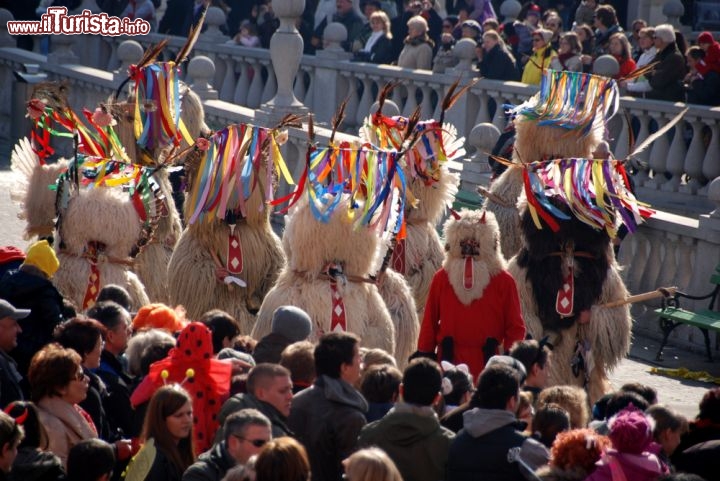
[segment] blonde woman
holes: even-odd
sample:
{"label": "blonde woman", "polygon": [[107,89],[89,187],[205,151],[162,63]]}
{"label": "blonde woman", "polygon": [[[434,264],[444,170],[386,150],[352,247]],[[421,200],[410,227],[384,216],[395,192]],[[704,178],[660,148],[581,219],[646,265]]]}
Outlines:
{"label": "blonde woman", "polygon": [[352,481],[404,481],[391,458],[382,450],[376,447],[369,447],[371,448],[362,449],[349,456],[343,463],[345,471],[345,479]]}
{"label": "blonde woman", "polygon": [[370,15],[369,21],[372,31],[364,45],[355,55],[355,60],[362,61],[366,61],[377,64],[387,64],[391,63],[393,59],[392,34],[390,31],[390,20],[386,13],[382,11],[376,11]]}
{"label": "blonde woman", "polygon": [[433,57],[433,48],[434,44],[427,34],[428,30],[428,26],[427,22],[423,17],[418,15],[410,18],[407,23],[408,29],[408,35],[404,42],[404,46],[398,58],[398,66],[410,69],[418,69],[431,70]]}
{"label": "blonde woman", "polygon": [[520,78],[520,73],[516,66],[515,58],[511,54],[498,32],[491,30],[485,32],[482,37],[483,40],[482,45],[484,52],[480,65],[480,73],[483,78],[507,81],[518,81]]}

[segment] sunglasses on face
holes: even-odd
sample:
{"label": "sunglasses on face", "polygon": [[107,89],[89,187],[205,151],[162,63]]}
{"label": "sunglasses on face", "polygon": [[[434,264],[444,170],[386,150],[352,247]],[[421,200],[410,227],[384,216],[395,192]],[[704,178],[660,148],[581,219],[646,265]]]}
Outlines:
{"label": "sunglasses on face", "polygon": [[262,439],[256,439],[252,440],[238,435],[233,435],[233,436],[242,441],[244,441],[249,443],[258,448],[263,447],[269,441]]}

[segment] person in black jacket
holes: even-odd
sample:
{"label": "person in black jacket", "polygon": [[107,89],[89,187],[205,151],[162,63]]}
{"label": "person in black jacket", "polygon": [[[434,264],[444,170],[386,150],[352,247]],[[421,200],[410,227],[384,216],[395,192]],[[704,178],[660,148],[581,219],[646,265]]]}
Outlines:
{"label": "person in black jacket", "polygon": [[193,23],[193,14],[194,0],[168,0],[167,7],[158,27],[158,33],[176,36],[186,37],[189,33],[191,27]]}
{"label": "person in black jacket", "polygon": [[16,347],[18,334],[21,330],[18,320],[25,318],[30,314],[30,310],[25,310],[17,309],[5,300],[0,299],[0,408],[4,408],[14,401],[22,400],[24,397],[19,382],[21,378],[15,362],[7,353]]}
{"label": "person in black jacket", "polygon": [[673,27],[667,23],[656,27],[654,40],[657,53],[653,61],[657,63],[652,72],[646,74],[652,91],[646,93],[646,98],[676,102],[685,101],[685,95],[684,88],[682,83],[686,73],[685,59],[678,49],[675,40],[675,33]]}
{"label": "person in black jacket", "polygon": [[446,481],[469,481],[481,479],[485,481],[521,481],[525,479],[516,463],[509,462],[509,453],[519,449],[527,437],[520,431],[521,427],[515,415],[519,394],[519,381],[517,371],[507,365],[495,364],[485,368],[479,377],[477,391],[478,406],[466,412],[463,417],[463,427],[451,445],[447,463]]}
{"label": "person in black jacket", "polygon": [[390,31],[390,20],[387,15],[382,11],[378,11],[371,14],[369,21],[372,31],[362,48],[355,53],[354,61],[365,61],[377,64],[389,64],[394,60],[393,55],[392,33]]}
{"label": "person in black jacket", "polygon": [[252,409],[243,409],[232,414],[226,419],[223,428],[225,434],[223,440],[214,444],[210,450],[200,455],[197,461],[186,470],[181,481],[221,481],[229,469],[237,465],[245,465],[252,456],[257,455],[272,438],[270,420],[258,410]]}
{"label": "person in black jacket", "polygon": [[[26,377],[31,358],[35,353],[52,340],[55,327],[63,321],[63,297],[50,280],[59,267],[59,262],[52,248],[46,239],[35,243],[29,248],[25,260],[18,269],[7,271],[0,281],[0,298],[5,299],[15,307],[21,309],[30,309],[30,314],[20,321],[21,331],[18,336],[18,346],[9,354],[17,361],[19,374]],[[29,386],[24,379],[20,384],[25,394],[29,394]]]}
{"label": "person in black jacket", "polygon": [[520,81],[520,73],[516,66],[515,59],[509,51],[502,39],[496,31],[488,31],[483,34],[482,39],[483,57],[480,63],[480,72],[482,77],[488,79],[508,81]]}

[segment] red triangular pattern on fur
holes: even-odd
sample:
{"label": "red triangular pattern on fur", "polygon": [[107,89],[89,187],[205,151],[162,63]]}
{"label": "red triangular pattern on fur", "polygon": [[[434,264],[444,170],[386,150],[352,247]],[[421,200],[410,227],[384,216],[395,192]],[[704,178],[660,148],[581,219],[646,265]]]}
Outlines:
{"label": "red triangular pattern on fur", "polygon": [[473,258],[469,256],[465,258],[464,281],[464,288],[467,290],[471,290],[474,284],[473,263]]}
{"label": "red triangular pattern on fur", "polygon": [[394,271],[404,275],[406,270],[406,258],[405,239],[398,239],[392,253],[391,265]]}
{"label": "red triangular pattern on fur", "polygon": [[226,268],[230,274],[236,275],[242,273],[243,269],[243,259],[242,244],[239,237],[231,233],[228,236],[228,245],[226,261]]}
{"label": "red triangular pattern on fur", "polygon": [[332,295],[331,329],[331,332],[340,331],[346,331],[347,329],[345,308],[342,296],[337,289],[337,286],[334,282],[330,284]]}
{"label": "red triangular pattern on fur", "polygon": [[96,264],[91,262],[89,263],[90,267],[90,273],[88,280],[86,291],[83,302],[83,310],[86,310],[93,306],[95,302],[100,289],[100,272]]}
{"label": "red triangular pattern on fur", "polygon": [[574,297],[574,278],[572,266],[568,266],[567,276],[564,277],[562,286],[558,291],[556,299],[556,310],[559,315],[565,317],[572,316],[574,305],[573,301]]}

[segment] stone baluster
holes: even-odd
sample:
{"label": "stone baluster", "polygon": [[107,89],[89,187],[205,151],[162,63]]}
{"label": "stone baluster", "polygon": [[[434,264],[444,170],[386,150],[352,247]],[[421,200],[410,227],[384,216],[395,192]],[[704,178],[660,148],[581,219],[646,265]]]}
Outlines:
{"label": "stone baluster", "polygon": [[[270,101],[276,94],[278,89],[277,81],[276,76],[274,70],[273,63],[262,61],[263,65],[265,65],[266,73],[267,73],[266,78],[267,79],[264,86],[262,95],[261,100],[263,104]],[[292,94],[292,79],[291,81],[291,93],[294,99],[294,94]],[[295,71],[293,74],[293,78],[294,80]]]}
{"label": "stone baluster", "polygon": [[642,287],[642,277],[648,263],[650,244],[647,235],[650,229],[641,229],[634,233],[630,238],[634,248],[629,253],[633,256],[626,260],[621,258],[622,263],[628,270],[625,278],[628,289],[632,292],[643,292]]}
{"label": "stone baluster", "polygon": [[501,92],[488,91],[488,95],[496,101],[496,109],[493,116],[491,123],[502,132],[504,130],[506,123],[506,119],[504,110],[503,105],[508,103]]}
{"label": "stone baluster", "polygon": [[681,0],[667,0],[664,4],[662,8],[662,12],[667,18],[667,22],[677,28],[681,28],[680,18],[684,15],[685,9]]}
{"label": "stone baluster", "polygon": [[305,94],[302,100],[304,105],[306,105],[310,110],[314,109],[314,91],[315,77],[316,69],[308,68],[306,72],[307,76],[307,82],[305,90]]}
{"label": "stone baluster", "polygon": [[687,119],[692,127],[693,131],[692,139],[684,163],[684,170],[688,177],[688,181],[686,185],[680,187],[680,191],[685,193],[696,194],[700,188],[704,185],[705,181],[702,170],[705,153],[702,133],[704,124],[699,117]]}
{"label": "stone baluster", "polygon": [[[433,118],[434,115],[432,101],[432,93],[434,89],[426,83],[421,83],[420,89],[422,93],[421,110],[421,119],[428,119]],[[442,104],[442,99],[438,100],[437,104]]]}
{"label": "stone baluster", "polygon": [[[630,154],[629,147],[630,126],[623,116],[618,123],[619,123],[619,127],[613,151],[615,158],[620,159],[625,159]],[[618,114],[613,119],[620,117]]]}
{"label": "stone baluster", "polygon": [[235,61],[228,55],[218,55],[215,60],[216,66],[221,63],[225,64],[223,69],[224,75],[219,84],[215,84],[220,86],[219,91],[219,99],[228,102],[232,102],[236,83]]}
{"label": "stone baluster", "polygon": [[500,6],[500,13],[503,19],[503,22],[509,22],[515,20],[519,14],[522,7],[521,3],[516,0],[505,0]]}
{"label": "stone baluster", "polygon": [[289,113],[301,113],[307,110],[304,106],[295,96],[293,92],[293,83],[299,67],[303,51],[303,40],[295,25],[297,20],[303,13],[305,6],[305,0],[272,0],[273,13],[280,19],[280,25],[270,40],[270,55],[272,63],[272,68],[268,67],[268,84],[273,83],[272,88],[266,89],[265,94],[275,95],[267,103],[263,104],[262,112],[267,114],[270,121],[275,122]]}
{"label": "stone baluster", "polygon": [[373,83],[371,79],[370,80],[366,74],[358,74],[356,77],[363,87],[362,95],[360,99],[355,118],[355,125],[361,126],[373,102],[372,87]]}
{"label": "stone baluster", "polygon": [[226,24],[226,16],[223,10],[218,7],[212,6],[207,9],[204,24],[207,27],[205,31],[200,34],[199,39],[209,43],[223,43],[228,40],[228,36],[219,29]]}
{"label": "stone baluster", "polygon": [[458,41],[452,50],[452,55],[458,59],[458,64],[452,69],[448,69],[448,73],[456,77],[460,74],[463,76],[474,76],[476,73],[473,68],[473,62],[476,58],[475,50],[477,45],[474,40],[467,38],[463,38]]}
{"label": "stone baluster", "polygon": [[301,66],[298,71],[295,78],[293,86],[293,91],[296,98],[301,102],[305,103],[306,91],[307,93],[306,76],[308,75],[305,69]]}
{"label": "stone baluster", "polygon": [[478,97],[479,103],[479,107],[477,111],[477,115],[474,121],[476,125],[482,123],[486,123],[491,121],[489,110],[489,101],[490,97],[486,91],[482,90]]}
{"label": "stone baluster", "polygon": [[608,77],[612,77],[616,76],[619,72],[620,68],[619,64],[613,56],[608,54],[609,55],[602,55],[597,58],[593,64],[593,73],[597,75]]}
{"label": "stone baluster", "polygon": [[240,59],[240,63],[239,67],[240,71],[233,96],[233,102],[238,105],[249,106],[249,96],[251,81],[255,74],[259,75],[245,59]]}
{"label": "stone baluster", "polygon": [[[344,127],[345,129],[357,125],[355,120],[358,113],[360,98],[359,89],[360,81],[351,73],[347,73],[349,74],[343,77],[347,86],[347,104],[345,110],[345,118]],[[335,114],[341,102],[339,102],[332,106]],[[346,98],[344,95],[341,101]]]}
{"label": "stone baluster", "polygon": [[[632,164],[637,170],[637,172],[634,177],[638,187],[642,186],[648,178],[648,163],[649,149],[646,149],[638,154],[637,155],[637,160],[633,159]],[[635,145],[640,145],[649,135],[649,117],[646,111],[639,110],[633,113],[636,117],[640,125],[636,140]]]}
{"label": "stone baluster", "polygon": [[703,167],[702,171],[705,178],[712,180],[718,178],[720,175],[720,124],[716,123],[710,124],[711,136],[706,152],[703,163]]}
{"label": "stone baluster", "polygon": [[683,133],[685,126],[685,122],[681,121],[675,125],[673,139],[668,152],[666,164],[668,172],[672,174],[672,178],[662,187],[662,190],[670,192],[677,192],[681,182],[684,171],[684,160],[687,153]]}
{"label": "stone baluster", "polygon": [[316,51],[316,58],[321,59],[326,59],[331,61],[327,67],[319,66],[315,69],[313,83],[313,98],[319,99],[316,105],[312,105],[316,123],[326,124],[330,123],[340,102],[349,96],[347,86],[352,79],[345,78],[341,69],[337,67],[339,61],[348,60],[351,55],[343,50],[339,43],[347,38],[347,32],[343,24],[329,23],[323,33],[324,49]]}
{"label": "stone baluster", "polygon": [[121,65],[117,70],[113,72],[113,80],[116,85],[118,85],[128,77],[130,66],[139,62],[143,55],[143,48],[136,40],[125,40],[117,47],[117,55]]}
{"label": "stone baluster", "polygon": [[218,98],[218,92],[212,87],[211,82],[214,78],[215,72],[215,67],[214,63],[209,57],[201,55],[197,55],[190,60],[187,68],[188,80],[193,91],[203,100],[214,100]]}
{"label": "stone baluster", "polygon": [[415,110],[417,108],[416,93],[418,89],[416,83],[408,83],[406,86],[407,92],[407,96],[405,104],[402,111],[402,116],[409,117]]}
{"label": "stone baluster", "polygon": [[250,67],[253,71],[252,77],[245,105],[250,108],[256,109],[260,106],[263,89],[262,76],[262,66],[258,59],[252,58],[247,58],[250,63]]}
{"label": "stone baluster", "polygon": [[66,64],[77,64],[79,60],[78,56],[72,50],[75,41],[72,35],[52,35],[50,38],[50,52],[47,57],[48,63],[61,65]]}
{"label": "stone baluster", "polygon": [[7,27],[7,23],[14,20],[14,15],[8,10],[0,7],[0,48],[5,47],[17,47],[17,41],[15,37],[9,34]]}
{"label": "stone baluster", "polygon": [[657,281],[663,261],[662,257],[664,240],[662,232],[652,231],[648,234],[649,248],[649,253],[641,279],[638,292],[644,292],[656,289],[658,285]]}
{"label": "stone baluster", "polygon": [[346,41],[348,35],[346,27],[342,24],[338,22],[330,22],[323,32],[323,47],[322,51],[328,52],[341,53],[343,58],[350,58],[350,54],[343,49],[342,43]]}
{"label": "stone baluster", "polygon": [[[646,187],[658,190],[667,180],[664,174],[666,170],[665,160],[665,156],[668,151],[669,145],[665,134],[656,139],[650,147],[649,164],[654,174],[652,179],[647,180],[644,184]],[[653,112],[649,116],[657,122],[658,131],[664,126],[667,121],[660,112]]]}
{"label": "stone baluster", "polygon": [[394,87],[391,93],[391,100],[399,107],[402,113],[402,105],[404,104],[403,99],[403,95],[406,91],[405,87],[401,85]]}

